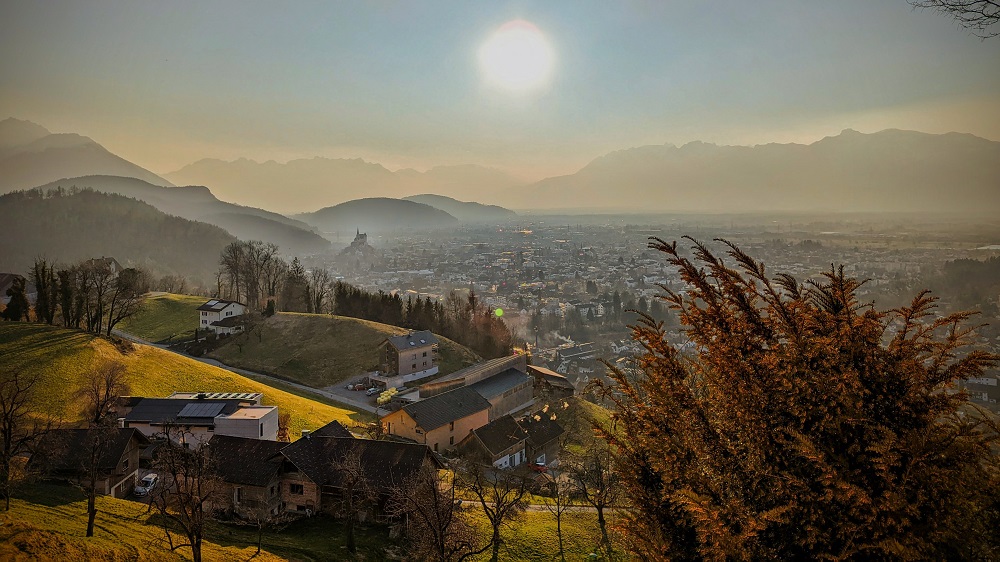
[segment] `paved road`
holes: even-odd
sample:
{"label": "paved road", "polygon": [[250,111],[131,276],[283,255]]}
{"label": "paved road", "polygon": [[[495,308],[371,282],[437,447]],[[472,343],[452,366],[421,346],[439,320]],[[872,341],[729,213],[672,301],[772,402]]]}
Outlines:
{"label": "paved road", "polygon": [[[147,345],[168,351],[210,365],[218,367],[249,378],[260,380],[264,382],[278,383],[296,388],[303,391],[321,396],[347,405],[358,410],[375,413],[377,409],[368,402],[340,394],[296,383],[261,373],[229,366],[214,359],[202,357],[195,357],[180,353],[162,344],[156,344],[118,330],[112,330],[113,334],[141,345]],[[363,393],[359,393],[362,398],[366,398]]]}

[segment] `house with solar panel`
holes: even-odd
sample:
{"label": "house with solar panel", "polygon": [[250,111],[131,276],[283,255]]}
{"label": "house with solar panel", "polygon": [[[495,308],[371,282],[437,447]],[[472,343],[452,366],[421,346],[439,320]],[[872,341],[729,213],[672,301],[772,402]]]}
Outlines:
{"label": "house with solar panel", "polygon": [[200,330],[210,330],[219,335],[228,335],[241,332],[243,328],[241,317],[246,313],[246,306],[237,302],[218,299],[211,299],[198,308]]}
{"label": "house with solar panel", "polygon": [[262,393],[229,393],[177,392],[165,398],[128,397],[124,417],[119,419],[121,427],[137,429],[149,438],[168,438],[187,445],[196,445],[210,440],[213,435],[223,435],[273,441],[277,440],[278,426],[278,407],[261,405]]}

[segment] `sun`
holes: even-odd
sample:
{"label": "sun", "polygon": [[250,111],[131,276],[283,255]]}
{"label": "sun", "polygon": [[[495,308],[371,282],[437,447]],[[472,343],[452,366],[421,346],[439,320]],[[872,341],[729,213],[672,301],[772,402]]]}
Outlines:
{"label": "sun", "polygon": [[479,64],[487,80],[506,89],[517,91],[523,91],[535,88],[545,83],[552,69],[554,61],[554,54],[545,37],[537,27],[529,22],[521,20],[514,20],[503,25],[483,44],[479,51]]}

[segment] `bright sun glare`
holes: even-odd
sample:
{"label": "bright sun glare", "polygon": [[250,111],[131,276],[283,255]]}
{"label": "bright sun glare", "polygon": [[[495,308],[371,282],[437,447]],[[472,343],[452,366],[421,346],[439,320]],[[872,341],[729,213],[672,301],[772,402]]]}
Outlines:
{"label": "bright sun glare", "polygon": [[519,91],[531,89],[544,83],[553,67],[554,54],[544,36],[536,26],[524,20],[514,20],[501,26],[479,50],[479,63],[487,79],[507,89]]}

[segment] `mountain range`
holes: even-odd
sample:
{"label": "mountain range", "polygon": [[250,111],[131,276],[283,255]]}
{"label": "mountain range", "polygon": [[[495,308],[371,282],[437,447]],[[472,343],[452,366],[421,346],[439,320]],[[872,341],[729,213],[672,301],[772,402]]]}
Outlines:
{"label": "mountain range", "polygon": [[173,186],[171,182],[110,152],[90,138],[72,133],[53,134],[43,127],[29,121],[8,118],[0,122],[0,194],[15,190],[32,188],[63,178],[99,174],[137,178],[157,186]]}
{"label": "mountain range", "polygon": [[1000,143],[965,134],[953,133],[938,135],[892,129],[870,134],[849,130],[810,144],[770,144],[754,146],[720,146],[695,141],[680,147],[670,145],[646,146],[614,152],[596,159],[574,174],[545,179],[530,186],[508,191],[506,198],[512,208],[585,208],[605,210],[681,212],[828,211],[841,212],[941,212],[992,213],[1000,207]]}
{"label": "mountain range", "polygon": [[[283,163],[273,161],[261,162],[245,159],[230,161],[203,159],[165,176],[177,184],[209,185],[219,197],[284,212],[329,206],[352,200],[378,196],[398,198],[403,196],[431,192],[441,195],[467,199],[481,193],[498,193],[526,183],[499,170],[471,165],[434,167],[424,173],[410,168],[392,172],[380,164],[357,159],[333,159],[316,157],[309,159],[298,159]],[[287,194],[289,189],[295,189],[295,200],[309,202],[293,204]]]}
{"label": "mountain range", "polygon": [[[752,146],[726,146],[693,141],[682,146],[654,145],[619,150],[595,159],[577,172],[527,184],[500,171],[476,166],[436,167],[422,173],[408,168],[392,172],[380,164],[357,159],[303,158],[284,163],[203,159],[163,178],[111,154],[88,138],[72,134],[54,135],[34,123],[10,119],[0,122],[0,192],[45,184],[61,178],[92,174],[135,177],[155,186],[178,184],[208,185],[219,198],[284,212],[294,205],[322,210],[299,216],[322,230],[352,229],[324,217],[340,216],[339,204],[355,200],[405,197],[412,202],[426,203],[462,221],[503,220],[505,210],[465,207],[457,199],[502,202],[505,207],[530,211],[623,212],[931,212],[988,213],[1000,207],[1000,143],[961,133],[935,134],[890,129],[868,134],[848,130],[809,144],[768,144]],[[196,213],[166,210],[238,230],[227,213],[250,215],[288,224],[277,214],[239,206]],[[384,203],[387,221],[396,216],[397,206]],[[378,221],[367,202],[365,220]],[[67,169],[86,169],[87,173],[63,173]],[[389,223],[400,229],[410,222]]]}
{"label": "mountain range", "polygon": [[121,195],[145,202],[168,214],[217,226],[244,240],[254,239],[277,244],[283,253],[299,255],[323,252],[330,248],[330,243],[305,223],[265,210],[224,202],[215,197],[208,188],[203,186],[161,187],[136,178],[101,175],[63,179],[39,186],[43,192],[59,188],[90,188],[96,191]]}

